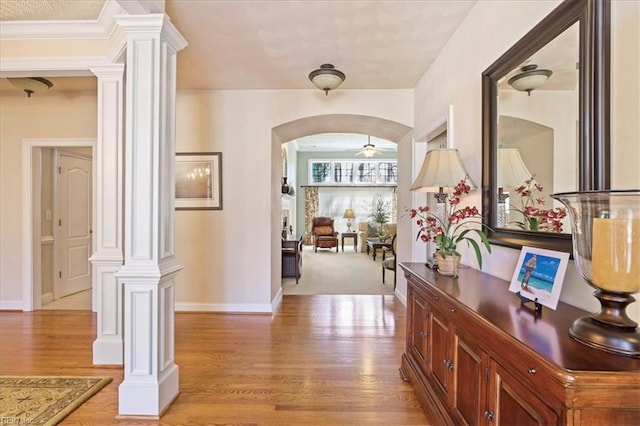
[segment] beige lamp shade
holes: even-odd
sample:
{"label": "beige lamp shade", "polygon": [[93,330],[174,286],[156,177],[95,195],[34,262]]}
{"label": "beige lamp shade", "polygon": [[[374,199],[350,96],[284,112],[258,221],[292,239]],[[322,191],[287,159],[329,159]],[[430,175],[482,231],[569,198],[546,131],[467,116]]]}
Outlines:
{"label": "beige lamp shade", "polygon": [[527,168],[519,152],[516,148],[498,148],[497,184],[499,188],[517,188],[525,184],[525,181],[531,179],[532,175]]}
{"label": "beige lamp shade", "polygon": [[355,219],[356,217],[352,209],[346,209],[344,213],[343,218],[350,219]]}
{"label": "beige lamp shade", "polygon": [[457,149],[449,148],[441,148],[428,151],[426,155],[418,175],[414,182],[410,188],[411,191],[426,192],[439,192],[441,188],[445,190],[453,189],[460,181],[466,178],[468,185],[472,188],[476,187],[469,177]]}

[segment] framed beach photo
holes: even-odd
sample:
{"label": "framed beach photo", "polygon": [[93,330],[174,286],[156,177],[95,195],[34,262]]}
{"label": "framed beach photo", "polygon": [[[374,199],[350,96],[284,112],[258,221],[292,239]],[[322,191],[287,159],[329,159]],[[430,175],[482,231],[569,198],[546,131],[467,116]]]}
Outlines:
{"label": "framed beach photo", "polygon": [[555,310],[557,306],[569,258],[569,253],[555,251],[523,246],[510,285],[509,290],[516,293],[520,293],[522,297],[535,301],[543,305]]}
{"label": "framed beach photo", "polygon": [[210,152],[208,153],[176,153],[175,184],[175,210],[222,210],[222,154],[218,152]]}

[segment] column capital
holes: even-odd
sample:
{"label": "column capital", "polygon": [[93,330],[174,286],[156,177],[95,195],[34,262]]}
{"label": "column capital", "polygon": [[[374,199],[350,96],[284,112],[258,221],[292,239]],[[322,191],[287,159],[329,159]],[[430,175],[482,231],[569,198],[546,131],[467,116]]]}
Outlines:
{"label": "column capital", "polygon": [[186,40],[173,24],[168,15],[161,13],[156,13],[145,15],[121,15],[114,17],[119,26],[122,27],[127,35],[134,34],[159,33],[163,35],[166,40],[176,52],[185,48],[189,44]]}
{"label": "column capital", "polygon": [[117,63],[115,64],[108,64],[102,65],[90,66],[89,70],[97,77],[101,78],[112,77],[118,77],[123,78],[124,74],[125,65]]}

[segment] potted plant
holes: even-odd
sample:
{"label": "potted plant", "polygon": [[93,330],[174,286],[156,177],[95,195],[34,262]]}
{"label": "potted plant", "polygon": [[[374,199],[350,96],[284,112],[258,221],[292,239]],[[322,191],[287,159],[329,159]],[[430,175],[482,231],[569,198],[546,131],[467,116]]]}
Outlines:
{"label": "potted plant", "polygon": [[[457,269],[461,254],[457,251],[457,244],[464,241],[473,248],[480,268],[482,268],[482,254],[480,244],[472,237],[473,233],[478,236],[482,245],[491,253],[491,248],[487,236],[481,229],[487,226],[481,223],[481,217],[476,206],[459,208],[461,194],[469,194],[470,188],[465,177],[455,188],[448,198],[444,218],[440,218],[431,211],[428,206],[423,206],[410,210],[409,215],[412,219],[417,218],[416,223],[419,229],[416,238],[424,242],[433,241],[437,248],[438,271],[443,274],[457,276]],[[471,222],[480,225],[480,229],[467,227]]]}
{"label": "potted plant", "polygon": [[388,222],[390,217],[390,211],[391,207],[389,201],[384,201],[381,194],[377,194],[376,198],[371,202],[367,208],[369,212],[368,216],[371,221],[377,224],[378,232],[380,235],[381,231],[382,225]]}
{"label": "potted plant", "polygon": [[541,209],[545,202],[544,198],[536,197],[535,192],[543,192],[543,187],[534,180],[534,175],[522,185],[514,190],[521,196],[521,209],[513,208],[522,214],[523,220],[511,222],[522,230],[533,231],[555,232],[559,233],[563,232],[562,221],[567,215],[567,208]]}

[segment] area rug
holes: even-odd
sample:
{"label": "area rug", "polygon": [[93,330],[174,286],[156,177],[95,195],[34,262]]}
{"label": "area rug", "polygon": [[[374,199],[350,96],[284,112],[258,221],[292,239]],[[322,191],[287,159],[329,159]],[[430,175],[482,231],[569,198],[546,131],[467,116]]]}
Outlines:
{"label": "area rug", "polygon": [[111,377],[69,377],[47,376],[0,376],[0,424],[39,425],[49,426],[57,424],[111,381]]}

